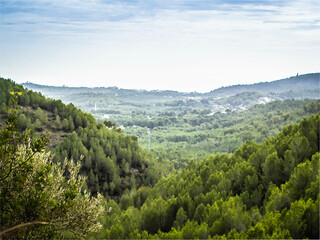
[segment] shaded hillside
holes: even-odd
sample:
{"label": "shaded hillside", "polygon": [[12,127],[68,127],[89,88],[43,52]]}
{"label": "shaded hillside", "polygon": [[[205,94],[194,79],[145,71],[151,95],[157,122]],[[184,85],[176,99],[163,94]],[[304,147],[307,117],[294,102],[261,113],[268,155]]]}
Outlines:
{"label": "shaded hillside", "polygon": [[[11,91],[23,92],[19,99],[19,103],[23,108],[19,114],[20,130],[31,129],[33,135],[42,135],[46,130],[50,131],[51,148],[54,153],[54,162],[61,162],[66,157],[79,160],[81,155],[84,156],[81,172],[88,176],[87,185],[92,193],[100,192],[107,197],[111,197],[115,198],[119,196],[126,190],[139,187],[143,185],[151,185],[155,183],[160,175],[160,170],[166,168],[156,166],[151,157],[139,147],[136,137],[125,136],[120,130],[109,129],[103,124],[97,122],[91,114],[85,113],[73,106],[72,104],[66,105],[59,100],[48,99],[38,93],[26,90],[21,86],[12,81],[0,78],[0,104],[2,108],[8,105]],[[1,118],[1,122],[5,121],[5,116],[2,111]]]}

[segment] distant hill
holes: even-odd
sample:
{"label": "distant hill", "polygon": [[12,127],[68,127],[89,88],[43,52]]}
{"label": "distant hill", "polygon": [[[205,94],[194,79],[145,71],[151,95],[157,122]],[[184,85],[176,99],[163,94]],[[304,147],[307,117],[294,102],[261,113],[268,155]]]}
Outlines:
{"label": "distant hill", "polygon": [[[253,84],[241,85],[237,85],[225,87],[220,88],[212,91],[206,95],[217,97],[222,97],[233,96],[233,95],[245,92],[271,93],[278,93],[301,89],[311,90],[320,88],[320,73],[312,73],[308,74],[302,75],[297,75],[297,76],[270,82],[264,82]],[[320,92],[319,93],[320,96]]]}
{"label": "distant hill", "polygon": [[320,73],[312,73],[270,82],[266,82],[247,85],[238,85],[220,88],[207,93],[199,93],[195,92],[189,93],[173,91],[161,91],[155,90],[151,91],[127,89],[120,89],[116,87],[100,88],[72,87],[60,87],[44,86],[31,83],[24,83],[23,86],[31,90],[40,92],[47,97],[57,99],[61,99],[65,104],[72,103],[84,111],[92,113],[96,119],[102,120],[107,119],[113,121],[119,125],[123,125],[125,121],[140,112],[147,112],[150,118],[157,117],[160,113],[174,111],[177,115],[185,111],[190,112],[194,110],[209,110],[212,112],[231,110],[245,110],[256,104],[260,104],[288,99],[320,99]]}
{"label": "distant hill", "polygon": [[225,97],[230,96],[244,92],[277,93],[300,89],[311,89],[320,88],[320,73],[311,73],[307,74],[294,76],[284,79],[267,82],[262,82],[253,84],[235,85],[219,88],[206,93],[189,92],[191,93],[166,90],[155,90],[149,91],[145,90],[125,89],[114,87],[107,87],[109,88],[101,87],[92,88],[84,87],[71,87],[63,86],[59,87],[35,84],[30,82],[22,83],[23,86],[31,90],[42,92],[45,95],[60,95],[91,92],[102,93],[111,93],[125,95],[131,95],[140,94],[152,96],[175,97],[185,97],[208,96]]}

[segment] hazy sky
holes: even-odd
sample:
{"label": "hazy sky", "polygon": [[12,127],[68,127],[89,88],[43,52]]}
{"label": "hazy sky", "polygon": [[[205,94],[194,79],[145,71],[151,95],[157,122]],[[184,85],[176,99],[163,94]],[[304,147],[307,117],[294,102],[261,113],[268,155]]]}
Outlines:
{"label": "hazy sky", "polygon": [[0,0],[0,76],[10,78],[19,83],[28,81],[41,84],[61,86],[117,86],[123,88],[148,89],[163,89],[206,92],[222,86],[275,80],[305,73],[320,72],[320,0],[263,0],[259,1],[247,0],[135,0],[129,1],[117,0]]}

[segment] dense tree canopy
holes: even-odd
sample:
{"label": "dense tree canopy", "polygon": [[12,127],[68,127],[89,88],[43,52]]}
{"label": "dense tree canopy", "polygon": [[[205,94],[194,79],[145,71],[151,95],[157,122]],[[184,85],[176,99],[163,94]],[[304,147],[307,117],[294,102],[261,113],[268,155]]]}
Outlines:
{"label": "dense tree canopy", "polygon": [[[261,145],[248,141],[232,154],[215,154],[199,162],[191,161],[179,174],[171,174],[167,178],[163,178],[152,188],[144,190],[147,197],[141,198],[141,191],[133,191],[128,195],[123,195],[118,207],[111,199],[106,206],[113,206],[115,211],[103,219],[106,231],[100,233],[97,237],[110,238],[133,238],[137,239],[152,238],[205,238],[246,238],[250,239],[263,238],[319,238],[319,125],[320,113],[308,119],[304,119],[299,125],[290,125],[274,138],[265,140]],[[131,225],[131,231],[125,231]]]}

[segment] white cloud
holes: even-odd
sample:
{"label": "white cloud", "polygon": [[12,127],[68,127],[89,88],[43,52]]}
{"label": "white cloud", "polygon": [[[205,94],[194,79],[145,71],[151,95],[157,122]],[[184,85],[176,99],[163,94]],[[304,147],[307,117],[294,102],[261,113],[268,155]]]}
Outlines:
{"label": "white cloud", "polygon": [[[153,5],[149,2],[141,1],[136,4],[127,4],[121,1],[116,4],[107,4],[102,1],[63,1],[25,1],[24,4],[30,4],[32,10],[25,12],[21,11],[6,13],[5,20],[0,24],[3,32],[2,46],[6,46],[2,51],[5,57],[0,60],[0,71],[17,80],[26,81],[51,81],[62,82],[72,85],[88,85],[88,78],[96,80],[89,82],[99,85],[111,84],[126,87],[172,89],[209,91],[223,85],[271,80],[296,74],[296,72],[318,71],[316,64],[319,54],[320,35],[319,30],[319,19],[320,5],[318,1],[287,1],[281,4],[235,4],[216,5],[205,10],[193,9],[189,7],[180,8],[185,1],[170,1],[170,5]],[[13,5],[20,2],[12,1]]]}

